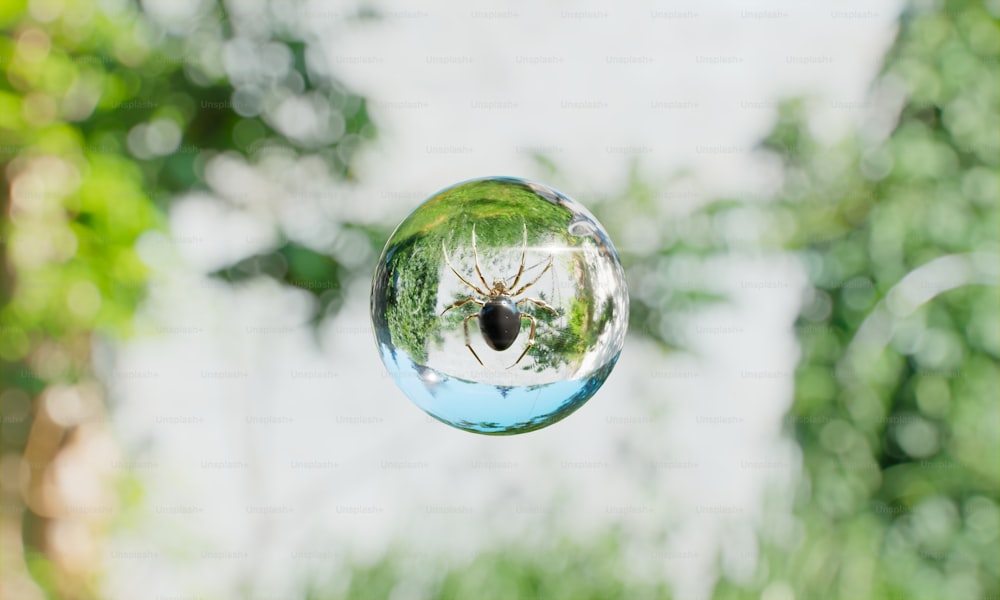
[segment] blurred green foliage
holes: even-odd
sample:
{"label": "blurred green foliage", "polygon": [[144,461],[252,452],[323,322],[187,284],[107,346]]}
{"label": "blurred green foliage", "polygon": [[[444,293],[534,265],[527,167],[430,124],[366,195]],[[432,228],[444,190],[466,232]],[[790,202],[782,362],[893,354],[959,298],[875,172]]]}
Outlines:
{"label": "blurred green foliage", "polygon": [[[272,17],[269,32],[239,32],[253,14],[238,20],[219,3],[208,4],[193,24],[177,31],[147,16],[134,3],[125,3],[110,14],[90,2],[70,3],[39,19],[23,0],[4,3],[1,14],[0,61],[7,76],[0,81],[0,125],[5,208],[9,217],[2,222],[5,256],[15,277],[6,282],[1,317],[4,329],[0,355],[9,362],[25,357],[30,347],[29,331],[59,336],[93,328],[126,333],[143,288],[147,268],[135,253],[135,241],[145,231],[164,226],[163,209],[176,195],[207,187],[203,171],[206,163],[223,152],[238,152],[251,162],[273,147],[290,148],[296,156],[315,155],[324,159],[334,174],[351,178],[350,159],[360,140],[374,133],[363,99],[347,91],[302,40],[293,38],[295,29]],[[339,305],[337,293],[346,274],[338,262],[294,241],[221,271],[232,281],[251,274],[270,275],[315,294],[320,316]],[[309,97],[328,107],[329,132],[320,139],[288,131],[277,117],[275,106],[292,97]],[[268,70],[251,64],[224,67],[227,46],[266,55],[273,64]],[[267,262],[287,265],[280,273],[258,267]],[[291,7],[263,5],[274,14]]]}
{"label": "blurred green foliage", "polygon": [[[21,194],[12,197],[11,218],[2,224],[9,257],[47,263],[18,270],[17,285],[5,286],[10,300],[5,304],[3,356],[14,360],[28,352],[27,330],[47,329],[55,336],[75,327],[127,330],[144,281],[145,268],[133,249],[140,233],[163,225],[163,209],[178,194],[206,187],[204,165],[221,153],[239,152],[251,163],[272,148],[288,148],[297,156],[315,155],[325,160],[332,173],[351,178],[350,159],[360,140],[374,133],[363,100],[347,91],[302,40],[294,38],[294,29],[272,18],[270,32],[240,32],[242,22],[217,3],[210,3],[192,26],[176,31],[143,14],[135,4],[126,3],[112,14],[87,2],[68,4],[47,22],[34,19],[25,2],[4,2],[0,60],[7,74],[0,84],[0,130],[4,139],[2,161],[6,178],[32,165],[44,170],[46,183],[27,181]],[[275,261],[286,260],[292,269],[278,277],[321,298],[320,314],[330,307],[330,294],[315,281],[330,281],[328,288],[338,288],[345,273],[336,261],[322,259],[301,244],[290,243],[269,252]],[[309,98],[331,109],[324,115],[331,123],[318,139],[289,130],[276,115],[280,103],[294,97]],[[66,310],[66,299],[75,284],[77,294],[100,306],[94,313]],[[249,54],[244,65],[224,65],[226,51],[236,46]],[[254,53],[266,55],[272,65],[268,70],[251,64]],[[47,245],[52,261],[27,257],[43,254]],[[264,5],[276,13],[290,7]],[[235,270],[247,273],[247,262]]]}
{"label": "blurred green foliage", "polygon": [[[801,257],[811,284],[795,327],[802,351],[787,426],[803,452],[803,479],[795,494],[792,522],[780,502],[759,530],[760,562],[749,578],[721,566],[716,598],[997,598],[1000,558],[998,403],[1000,332],[997,262],[1000,232],[998,42],[997,20],[981,2],[954,2],[943,5],[913,4],[901,14],[899,31],[872,92],[871,121],[834,145],[819,143],[810,132],[810,103],[801,100],[785,102],[761,149],[780,158],[785,179],[778,197],[758,209],[770,226],[766,250],[786,249]],[[669,346],[677,344],[669,319],[718,296],[702,290],[671,290],[664,270],[679,261],[718,254],[724,241],[697,223],[747,206],[742,202],[722,199],[700,210],[686,222],[691,229],[664,242],[651,254],[619,248],[631,280],[660,282],[632,295],[631,331]],[[502,573],[508,576],[495,584],[519,597],[587,597],[572,576],[548,575],[545,593],[531,586],[538,562],[511,570],[512,550],[481,555],[470,569],[443,573],[427,597],[453,598],[446,582],[473,585]],[[616,238],[631,218],[655,217],[656,190],[636,176],[615,203],[597,203],[594,210]],[[405,580],[406,556],[393,556],[354,572],[386,593]],[[609,587],[596,597],[637,597]],[[353,582],[346,597],[363,597]],[[623,572],[609,576],[629,580]]]}
{"label": "blurred green foliage", "polygon": [[[725,255],[728,250],[728,242],[723,224],[743,203],[731,199],[709,200],[704,204],[685,212],[670,212],[666,209],[675,198],[688,197],[697,182],[688,174],[680,173],[663,182],[650,182],[635,161],[623,189],[613,195],[593,198],[580,197],[607,230],[616,247],[628,281],[629,301],[629,333],[651,341],[666,352],[686,347],[688,343],[685,332],[690,314],[727,299],[725,293],[717,289],[705,274],[707,265]],[[633,246],[635,235],[631,234],[636,223],[643,223],[642,246]]]}
{"label": "blurred green foliage", "polygon": [[306,290],[312,294],[315,302],[310,323],[316,329],[325,318],[336,313],[343,303],[343,283],[358,273],[351,271],[333,256],[293,241],[286,241],[271,250],[249,256],[225,268],[215,271],[211,275],[233,284],[238,284],[257,277],[267,277],[287,285]]}
{"label": "blurred green foliage", "polygon": [[792,592],[796,598],[995,598],[998,594],[998,497],[1000,493],[998,410],[1000,339],[998,279],[998,163],[1000,140],[997,20],[981,2],[949,2],[940,7],[914,3],[901,15],[899,32],[876,85],[875,99],[903,95],[897,122],[891,106],[873,107],[891,120],[858,131],[837,145],[821,145],[809,135],[808,103],[786,103],[763,147],[781,157],[786,183],[772,210],[775,222],[792,223],[788,245],[804,259],[812,285],[796,326],[803,354],[796,375],[795,397],[788,423],[803,452],[804,479],[796,495],[794,528],[778,527],[777,519],[761,531],[765,557],[752,581],[722,583],[719,598],[747,598]]}
{"label": "blurred green foliage", "polygon": [[638,581],[628,577],[620,536],[609,534],[585,544],[561,540],[543,548],[528,549],[507,545],[470,557],[460,570],[437,572],[423,560],[417,561],[407,553],[399,551],[373,564],[354,564],[348,581],[335,585],[318,585],[306,595],[307,600],[374,600],[400,596],[452,600],[475,598],[543,598],[547,600],[605,600],[611,598],[627,598],[637,600],[667,598],[669,593],[663,583],[654,581]]}
{"label": "blurred green foliage", "polygon": [[[32,427],[44,410],[44,391],[55,384],[88,385],[94,381],[90,357],[93,336],[128,336],[150,273],[139,252],[143,233],[165,229],[169,204],[181,194],[199,190],[215,192],[205,176],[206,166],[223,155],[255,166],[266,154],[281,151],[291,158],[319,157],[334,177],[352,179],[351,158],[361,143],[375,134],[363,99],[342,86],[295,22],[293,4],[195,2],[196,12],[176,21],[166,14],[147,13],[137,2],[50,2],[7,0],[0,4],[0,280],[0,398],[5,416],[0,449],[6,458],[23,455],[31,462],[31,482],[40,481],[72,427]],[[278,230],[279,244],[219,272],[233,283],[251,276],[269,276],[312,293],[316,299],[315,322],[339,309],[343,284],[349,274],[337,260]],[[69,576],[49,564],[45,527],[51,518],[70,518],[41,509],[47,502],[39,495],[24,511],[24,540],[35,577],[52,593],[86,598],[94,593],[92,573]],[[299,102],[300,114],[312,110],[312,125],[305,130],[281,116],[284,105]],[[25,499],[17,489],[3,489],[4,507],[22,507]]]}
{"label": "blurred green foliage", "polygon": [[[793,527],[777,515],[760,528],[762,560],[749,580],[725,572],[715,594],[720,598],[997,598],[998,552],[998,406],[1000,339],[997,284],[999,128],[998,19],[982,1],[910,4],[873,93],[875,121],[835,145],[823,145],[810,135],[808,102],[785,104],[763,147],[781,159],[786,179],[778,199],[761,208],[783,246],[802,257],[812,284],[796,327],[802,353],[788,426],[803,451],[803,481],[795,497]],[[135,247],[143,232],[165,228],[165,209],[179,193],[209,188],[203,174],[208,160],[231,153],[252,164],[273,148],[322,159],[334,175],[350,180],[352,152],[374,133],[363,99],[345,89],[271,2],[262,13],[232,14],[218,2],[180,27],[152,19],[131,2],[109,15],[92,2],[54,3],[61,11],[30,10],[25,0],[0,2],[0,261],[0,367],[4,410],[34,414],[27,401],[53,382],[74,382],[88,377],[92,333],[127,334],[149,273]],[[444,572],[427,588],[429,597],[665,598],[662,586],[632,583],[614,541],[546,550],[503,548],[477,557],[461,571]],[[678,344],[670,318],[717,296],[696,287],[677,288],[667,275],[680,258],[715,255],[724,241],[699,225],[726,211],[746,208],[729,200],[711,204],[686,223],[690,231],[660,239],[653,250],[618,247],[632,282],[631,331],[666,346]],[[337,310],[348,279],[368,275],[285,231],[277,244],[215,273],[232,283],[263,276],[309,291],[317,299],[314,323]],[[356,566],[345,592],[313,591],[310,597],[385,597],[408,577],[406,556],[391,555],[376,564]],[[618,199],[593,206],[615,240],[634,219],[655,216],[660,193],[636,174]],[[285,99],[306,97],[330,109],[312,133],[283,129],[272,109]],[[226,67],[222,53],[234,44],[249,56],[266,56],[277,66],[270,70]],[[32,419],[3,425],[2,452],[22,452]],[[390,231],[362,224],[340,224],[361,233],[377,253]],[[54,590],[59,576],[42,564],[35,575]]]}

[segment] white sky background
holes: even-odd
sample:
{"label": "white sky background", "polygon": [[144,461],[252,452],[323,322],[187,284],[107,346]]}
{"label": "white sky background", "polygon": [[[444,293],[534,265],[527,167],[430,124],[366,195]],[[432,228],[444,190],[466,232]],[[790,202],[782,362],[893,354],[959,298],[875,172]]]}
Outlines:
{"label": "white sky background", "polygon": [[[453,567],[504,539],[536,544],[551,532],[584,540],[610,523],[624,523],[628,560],[639,576],[667,576],[680,599],[705,598],[715,582],[717,551],[733,574],[753,572],[753,529],[768,486],[786,482],[799,467],[793,448],[778,432],[790,399],[796,348],[790,329],[804,278],[788,259],[737,255],[712,273],[735,298],[690,322],[691,352],[665,355],[636,337],[629,338],[617,368],[601,391],[573,416],[545,430],[502,439],[459,432],[422,415],[385,375],[369,329],[367,280],[350,289],[344,310],[323,330],[318,348],[306,327],[304,295],[263,282],[237,292],[202,275],[263,244],[272,216],[305,238],[322,235],[325,218],[396,224],[424,198],[452,183],[483,175],[513,175],[546,180],[525,149],[545,149],[563,170],[560,190],[584,203],[621,189],[633,157],[654,184],[682,168],[693,169],[697,190],[664,203],[717,196],[759,197],[774,183],[773,172],[749,151],[771,124],[776,100],[799,93],[823,98],[816,130],[829,139],[861,121],[868,86],[893,33],[896,2],[610,3],[489,3],[477,8],[451,1],[380,6],[387,20],[346,24],[336,18],[348,11],[313,2],[307,19],[322,34],[333,68],[350,88],[369,98],[380,138],[358,158],[359,186],[328,186],[320,168],[308,163],[292,165],[276,180],[229,165],[216,166],[217,181],[242,194],[247,209],[239,214],[210,199],[193,197],[178,204],[171,218],[177,251],[151,237],[142,251],[158,272],[147,311],[165,333],[128,343],[111,369],[116,431],[145,491],[139,519],[116,534],[109,556],[109,597],[285,597],[308,574],[322,575],[346,556],[376,557],[389,543],[401,541],[421,560],[436,556]],[[614,239],[618,248],[642,247],[641,226],[627,239]],[[775,284],[764,289],[746,288],[740,282]],[[417,578],[399,597],[421,589]]]}

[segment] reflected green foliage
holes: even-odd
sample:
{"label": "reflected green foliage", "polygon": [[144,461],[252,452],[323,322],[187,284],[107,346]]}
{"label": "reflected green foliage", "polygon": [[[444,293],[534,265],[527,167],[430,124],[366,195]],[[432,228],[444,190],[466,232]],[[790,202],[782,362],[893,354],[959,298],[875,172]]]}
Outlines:
{"label": "reflected green foliage", "polygon": [[602,335],[613,322],[615,315],[615,303],[608,297],[599,305],[587,300],[593,299],[592,286],[587,276],[581,286],[583,299],[577,296],[573,298],[567,311],[565,328],[561,329],[550,326],[543,317],[547,316],[545,311],[527,306],[524,311],[539,318],[539,328],[536,340],[538,344],[532,349],[536,370],[553,366],[559,366],[580,360],[589,348],[593,348]]}
{"label": "reflected green foliage", "polygon": [[[437,304],[438,275],[440,259],[435,245],[418,245],[417,238],[412,238],[397,249],[390,261],[398,275],[387,287],[386,297],[387,309],[385,315],[391,335],[397,347],[407,352],[414,360],[422,363],[426,361],[428,344],[440,344],[442,339],[439,328],[441,321]],[[459,315],[452,315],[451,320],[459,319]],[[400,268],[400,264],[405,264],[406,268]]]}
{"label": "reflected green foliage", "polygon": [[[466,183],[444,190],[423,204],[420,211],[412,214],[401,224],[395,235],[402,240],[418,235],[426,235],[440,230],[439,226],[446,221],[456,227],[450,229],[452,242],[471,240],[472,226],[489,220],[489,227],[478,226],[477,235],[484,248],[518,246],[522,236],[522,225],[526,222],[535,222],[547,232],[564,231],[569,222],[569,216],[555,204],[537,202],[537,191],[524,185],[513,184],[504,178],[493,179]],[[537,242],[533,231],[529,230],[529,243]],[[455,214],[461,215],[461,219],[455,220]],[[566,234],[563,238],[569,240],[570,236]]]}
{"label": "reflected green foliage", "polygon": [[[541,318],[536,340],[537,344],[532,351],[536,368],[540,370],[546,366],[557,366],[578,360],[596,341],[602,326],[592,326],[593,318],[593,303],[573,297],[568,308],[565,331],[561,331],[548,327],[545,321],[546,312],[526,306],[525,312]],[[605,327],[610,319],[603,321]]]}
{"label": "reflected green foliage", "polygon": [[[399,279],[388,283],[386,321],[396,345],[420,363],[427,361],[427,344],[440,344],[442,322],[437,302],[442,242],[455,254],[456,248],[471,249],[472,229],[476,225],[477,245],[483,252],[499,249],[517,248],[523,238],[522,228],[525,222],[544,224],[546,231],[566,230],[568,215],[553,205],[537,202],[535,194],[525,187],[499,184],[491,181],[483,181],[445,191],[430,199],[406,219],[393,234],[394,245],[386,256],[388,271],[399,273]],[[443,318],[449,328],[460,328],[464,313],[454,311]],[[528,232],[530,244],[538,241],[533,228]]]}
{"label": "reflected green foliage", "polygon": [[[568,230],[572,214],[558,205],[555,196],[551,202],[540,202],[537,190],[522,184],[496,179],[465,184],[444,191],[429,200],[400,224],[384,257],[388,272],[397,274],[386,286],[386,318],[389,331],[396,346],[420,363],[427,361],[428,345],[441,345],[443,330],[461,331],[465,317],[478,311],[478,306],[471,303],[441,316],[437,298],[442,244],[448,249],[452,262],[463,276],[480,286],[473,270],[471,246],[474,228],[481,260],[486,261],[488,256],[509,255],[508,265],[514,268],[524,237],[524,227],[526,223],[528,246],[558,244],[573,246],[590,243],[588,239],[572,235]],[[532,305],[524,305],[523,312],[537,318],[538,324],[532,369],[540,372],[576,361],[592,345],[611,320],[610,301],[605,308],[603,321],[596,322],[595,294],[591,273],[578,255],[572,271],[577,275],[576,285],[583,292],[571,298],[571,315],[565,328],[557,328],[550,323],[555,318],[550,312]],[[511,279],[516,272],[495,273],[484,263],[486,282],[501,278]],[[555,302],[543,288],[533,289],[526,294],[548,302]],[[454,295],[452,302],[477,295],[463,283],[461,292]]]}
{"label": "reflected green foliage", "polygon": [[899,35],[887,58],[879,84],[904,87],[905,99],[899,119],[885,140],[864,130],[834,146],[822,146],[809,136],[806,103],[788,103],[765,145],[785,163],[786,184],[774,212],[795,222],[789,245],[803,256],[813,285],[796,326],[802,349],[790,426],[803,451],[805,479],[796,497],[797,535],[779,534],[776,526],[762,530],[765,559],[750,585],[727,582],[719,589],[721,598],[755,598],[766,588],[792,590],[797,598],[992,598],[998,595],[998,502],[1000,491],[997,390],[1000,385],[997,270],[998,230],[998,125],[997,22],[979,2],[953,2],[942,12],[914,5],[903,14]]}

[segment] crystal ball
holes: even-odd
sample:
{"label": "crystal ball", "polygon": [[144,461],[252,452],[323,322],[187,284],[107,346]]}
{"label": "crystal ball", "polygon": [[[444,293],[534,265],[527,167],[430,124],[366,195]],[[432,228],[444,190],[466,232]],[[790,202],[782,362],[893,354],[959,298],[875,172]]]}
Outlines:
{"label": "crystal ball", "polygon": [[596,218],[577,202],[547,185],[511,177],[491,177],[461,182],[432,195],[403,220],[389,238],[377,264],[372,285],[371,314],[377,346],[386,369],[403,393],[428,415],[465,431],[497,435],[522,433],[546,427],[571,414],[595,394],[609,376],[621,352],[627,327],[629,304],[623,269],[609,237]]}

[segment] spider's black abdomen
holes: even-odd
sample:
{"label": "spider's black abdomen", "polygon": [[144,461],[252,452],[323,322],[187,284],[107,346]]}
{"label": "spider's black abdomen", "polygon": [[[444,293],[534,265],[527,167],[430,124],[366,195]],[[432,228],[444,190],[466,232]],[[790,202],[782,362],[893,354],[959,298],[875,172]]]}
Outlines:
{"label": "spider's black abdomen", "polygon": [[485,304],[480,312],[479,324],[480,330],[487,344],[493,349],[499,351],[505,350],[513,344],[519,334],[521,323],[521,318],[518,308],[511,298],[507,297],[491,298]]}

